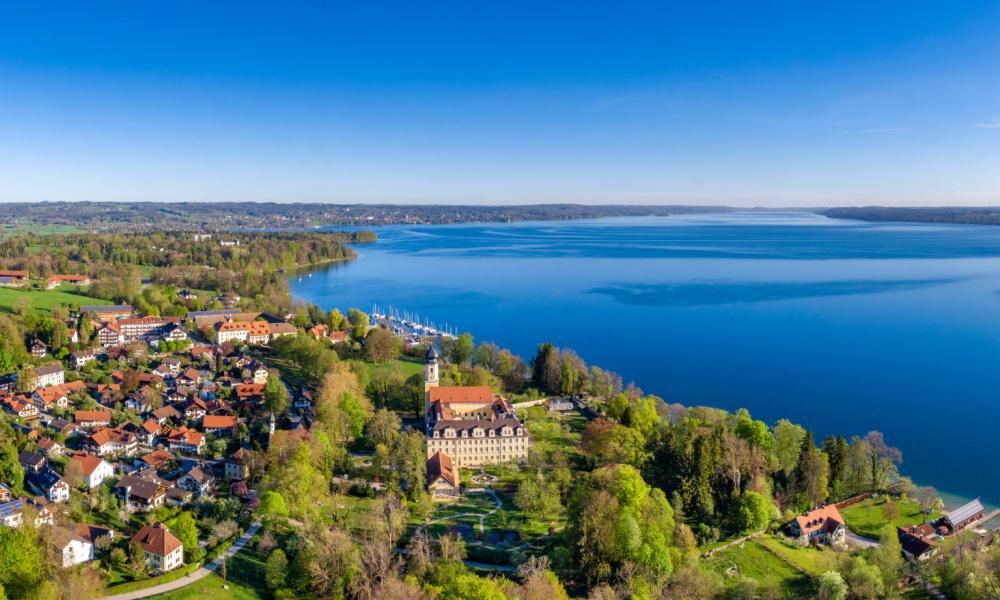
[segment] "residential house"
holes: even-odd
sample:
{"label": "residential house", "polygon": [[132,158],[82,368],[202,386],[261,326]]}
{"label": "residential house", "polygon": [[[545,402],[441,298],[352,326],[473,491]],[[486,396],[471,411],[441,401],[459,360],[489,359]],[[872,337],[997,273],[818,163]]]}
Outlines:
{"label": "residential house", "polygon": [[64,449],[63,446],[53,439],[48,437],[46,437],[39,440],[36,444],[40,451],[47,457],[57,457],[62,455]]}
{"label": "residential house", "polygon": [[29,488],[35,493],[43,496],[51,502],[62,502],[69,499],[70,489],[67,483],[54,471],[50,468],[46,468],[39,472],[31,472],[27,474],[26,480]]}
{"label": "residential house", "polygon": [[46,466],[48,461],[45,456],[37,452],[25,450],[18,453],[18,458],[19,462],[26,473],[33,472],[41,472]]}
{"label": "residential house", "polygon": [[75,528],[75,533],[81,538],[91,543],[96,545],[101,538],[115,539],[115,531],[111,529],[102,526],[89,524],[78,524]]}
{"label": "residential house", "polygon": [[110,425],[111,421],[111,410],[79,410],[75,412],[74,421],[80,429],[89,430],[99,427],[105,427]]}
{"label": "residential house", "polygon": [[98,341],[105,347],[119,347],[125,345],[126,341],[125,336],[120,327],[117,321],[109,321],[102,324],[98,329],[96,333]]}
{"label": "residential house", "polygon": [[73,351],[69,356],[69,361],[75,368],[80,369],[97,359],[99,352],[95,349],[88,349],[84,350]]}
{"label": "residential house", "polygon": [[61,566],[65,568],[93,560],[94,556],[94,547],[93,543],[82,538],[73,531],[60,527],[53,527],[50,532],[49,539],[55,551],[57,556],[61,556]]}
{"label": "residential house", "polygon": [[442,451],[438,451],[428,459],[426,469],[426,485],[434,500],[455,500],[461,497],[459,467],[454,465],[450,457]]}
{"label": "residential house", "polygon": [[350,339],[349,338],[348,333],[343,331],[331,331],[328,337],[331,343],[335,345],[346,342]]}
{"label": "residential house", "polygon": [[171,464],[175,459],[174,455],[167,451],[162,449],[158,449],[139,458],[136,462],[137,467],[143,469],[151,468],[155,471],[161,471]]}
{"label": "residential house", "polygon": [[27,420],[38,418],[39,414],[38,407],[23,396],[16,396],[0,394],[0,403],[4,411],[16,417]]}
{"label": "residential house", "polygon": [[235,394],[238,400],[243,404],[256,404],[264,401],[264,396],[265,384],[257,383],[241,383],[236,386],[235,390]]}
{"label": "residential house", "polygon": [[247,478],[249,474],[249,454],[242,446],[225,459],[224,468],[225,478],[229,480],[242,480]]}
{"label": "residential house", "polygon": [[161,426],[165,424],[170,420],[177,422],[181,421],[181,414],[175,407],[168,405],[169,406],[164,406],[152,412],[152,418],[156,420]]}
{"label": "residential house", "polygon": [[[13,528],[19,527],[23,521],[24,506],[25,504],[21,498],[13,498],[9,495],[6,496],[0,495],[0,525]],[[3,484],[0,484],[0,488],[4,488]]]}
{"label": "residential house", "polygon": [[166,497],[167,487],[157,482],[134,475],[128,475],[121,478],[115,485],[117,495],[128,505],[140,510],[150,510],[162,505]]}
{"label": "residential house", "polygon": [[177,485],[182,488],[188,490],[197,494],[202,495],[210,491],[215,480],[214,476],[212,475],[209,467],[203,467],[200,465],[191,469],[177,480]]}
{"label": "residential house", "polygon": [[205,447],[205,439],[203,434],[195,430],[183,426],[167,432],[166,441],[168,446],[171,450],[189,453],[198,453]]}
{"label": "residential house", "polygon": [[72,460],[80,465],[84,482],[89,489],[93,489],[114,475],[114,468],[107,462],[98,456],[92,454],[78,453],[71,457]]}
{"label": "residential house", "polygon": [[60,418],[53,418],[44,425],[56,433],[71,437],[75,436],[79,431],[79,427],[75,424]]}
{"label": "residential house", "polygon": [[202,428],[205,433],[217,436],[230,436],[234,434],[236,429],[237,423],[236,417],[225,415],[205,415],[202,420]]}
{"label": "residential house", "polygon": [[804,513],[796,517],[789,525],[789,529],[793,537],[797,538],[806,543],[824,543],[832,545],[843,543],[846,538],[846,528],[844,524],[844,520],[835,504],[830,504]]}
{"label": "residential house", "polygon": [[115,454],[127,456],[134,454],[138,446],[138,439],[135,434],[127,429],[127,425],[122,425],[114,428],[104,427],[95,429],[89,437],[82,444],[85,449],[99,456],[105,456],[109,454]]}
{"label": "residential house", "polygon": [[48,346],[43,342],[39,339],[35,338],[30,345],[30,353],[33,357],[37,358],[41,358],[45,357],[48,351]]}
{"label": "residential house", "polygon": [[146,525],[131,539],[130,543],[139,545],[145,556],[147,567],[155,573],[164,573],[183,565],[183,545],[168,529],[162,522],[151,525]]}
{"label": "residential house", "polygon": [[926,524],[897,527],[897,534],[904,557],[910,561],[920,561],[928,559],[937,552],[939,541],[943,540],[932,525]]}
{"label": "residential house", "polygon": [[69,399],[72,394],[86,394],[87,390],[87,385],[82,381],[75,381],[52,386],[37,388],[32,395],[32,400],[38,405],[40,409],[46,410],[50,409],[54,406],[61,408],[67,408],[69,404]]}
{"label": "residential house", "polygon": [[64,384],[65,377],[64,371],[61,365],[57,363],[50,363],[50,364],[35,368],[33,371],[33,387],[37,388]]}

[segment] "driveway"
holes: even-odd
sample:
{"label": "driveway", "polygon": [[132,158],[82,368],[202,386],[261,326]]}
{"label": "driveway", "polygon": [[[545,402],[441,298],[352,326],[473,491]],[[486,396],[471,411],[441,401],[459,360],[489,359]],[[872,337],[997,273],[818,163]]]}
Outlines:
{"label": "driveway", "polygon": [[880,543],[879,541],[861,536],[848,529],[846,531],[846,540],[848,544],[854,547],[862,548],[879,547]]}
{"label": "driveway", "polygon": [[106,597],[102,600],[135,600],[161,594],[182,588],[203,578],[218,569],[223,557],[228,558],[240,551],[258,531],[261,525],[259,522],[254,522],[234,543],[223,555],[205,566],[186,576],[170,582],[131,592]]}

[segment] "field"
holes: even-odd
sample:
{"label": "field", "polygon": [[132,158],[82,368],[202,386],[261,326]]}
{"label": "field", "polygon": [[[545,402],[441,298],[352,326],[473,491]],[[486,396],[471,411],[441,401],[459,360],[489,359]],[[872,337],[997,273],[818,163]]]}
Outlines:
{"label": "field", "polygon": [[48,313],[53,308],[60,305],[81,305],[92,304],[97,305],[112,304],[107,300],[99,299],[88,296],[79,291],[77,286],[62,286],[52,290],[40,290],[0,287],[0,312],[13,312],[15,303],[20,298],[27,298],[31,300],[31,310],[35,312]]}
{"label": "field", "polygon": [[0,225],[0,237],[8,235],[14,235],[26,233],[30,233],[40,235],[79,233],[85,231],[75,226],[65,225],[45,225],[4,223]]}
{"label": "field", "polygon": [[[878,498],[872,498],[839,510],[849,528],[859,535],[875,539],[879,537],[881,531],[884,526],[891,523],[884,513],[884,507],[887,501],[887,497],[883,496]],[[892,525],[901,526],[919,524],[925,522],[925,515],[922,514],[920,505],[910,500],[900,499],[894,501],[900,514],[891,521]],[[926,517],[928,521],[940,517],[940,513],[936,512]]]}

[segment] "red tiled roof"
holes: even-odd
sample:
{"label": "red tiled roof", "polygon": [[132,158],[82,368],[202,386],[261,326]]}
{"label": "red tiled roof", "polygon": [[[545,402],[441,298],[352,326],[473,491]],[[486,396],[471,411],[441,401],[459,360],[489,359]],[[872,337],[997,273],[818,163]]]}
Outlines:
{"label": "red tiled roof", "polygon": [[218,415],[206,415],[203,419],[202,424],[204,429],[224,429],[236,427],[236,418],[232,416]]}
{"label": "red tiled roof", "polygon": [[445,404],[450,403],[492,403],[493,399],[493,394],[492,389],[488,386],[453,386],[451,387],[441,387],[431,388],[429,398],[430,402],[440,401]]}
{"label": "red tiled roof", "polygon": [[449,483],[454,486],[458,485],[457,473],[453,466],[450,456],[439,450],[428,460],[427,467],[427,479],[428,483],[432,483],[439,478],[443,478]]}
{"label": "red tiled roof", "polygon": [[162,523],[158,523],[153,525],[148,525],[144,527],[132,538],[131,543],[138,543],[143,550],[152,554],[164,557],[182,546],[180,540],[170,533],[166,526]]}
{"label": "red tiled roof", "polygon": [[84,453],[78,453],[73,455],[72,459],[81,465],[83,473],[89,477],[103,461],[101,458],[95,455]]}
{"label": "red tiled roof", "polygon": [[93,421],[110,422],[111,418],[111,410],[98,410],[92,411],[80,410],[75,413],[74,419],[76,423]]}
{"label": "red tiled roof", "polygon": [[797,522],[802,535],[807,535],[825,529],[829,530],[835,528],[844,522],[835,504],[830,504],[805,513],[796,517]]}

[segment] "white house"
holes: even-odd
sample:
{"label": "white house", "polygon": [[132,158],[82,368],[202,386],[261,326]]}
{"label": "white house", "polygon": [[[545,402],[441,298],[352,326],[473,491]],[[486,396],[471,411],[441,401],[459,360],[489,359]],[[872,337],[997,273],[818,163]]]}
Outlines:
{"label": "white house", "polygon": [[90,490],[98,486],[104,481],[114,475],[114,470],[113,466],[96,455],[80,453],[73,456],[72,459],[81,465],[84,482]]}
{"label": "white house", "polygon": [[90,561],[94,559],[94,547],[92,543],[82,538],[75,533],[61,527],[56,527],[52,529],[52,535],[51,540],[57,555],[62,555],[61,563],[64,568]]}

